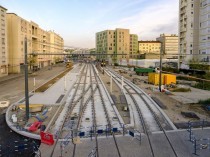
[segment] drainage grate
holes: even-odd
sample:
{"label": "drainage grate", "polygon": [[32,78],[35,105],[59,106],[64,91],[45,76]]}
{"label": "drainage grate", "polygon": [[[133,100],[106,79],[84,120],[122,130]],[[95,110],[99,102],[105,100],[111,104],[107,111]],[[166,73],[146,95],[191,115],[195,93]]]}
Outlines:
{"label": "drainage grate", "polygon": [[57,99],[56,103],[60,103],[63,98],[65,95],[59,95],[61,96]]}

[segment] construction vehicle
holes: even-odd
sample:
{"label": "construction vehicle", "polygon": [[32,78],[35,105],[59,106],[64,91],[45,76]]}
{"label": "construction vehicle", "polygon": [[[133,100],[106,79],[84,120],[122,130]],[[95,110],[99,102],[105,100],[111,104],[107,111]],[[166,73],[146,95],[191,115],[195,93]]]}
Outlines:
{"label": "construction vehicle", "polygon": [[66,64],[66,68],[71,68],[73,65],[74,64],[70,61],[67,61]]}
{"label": "construction vehicle", "polygon": [[156,71],[152,68],[136,68],[135,66],[134,70],[138,76],[139,75],[141,74],[143,76],[144,75],[148,75],[148,73],[154,72]]}

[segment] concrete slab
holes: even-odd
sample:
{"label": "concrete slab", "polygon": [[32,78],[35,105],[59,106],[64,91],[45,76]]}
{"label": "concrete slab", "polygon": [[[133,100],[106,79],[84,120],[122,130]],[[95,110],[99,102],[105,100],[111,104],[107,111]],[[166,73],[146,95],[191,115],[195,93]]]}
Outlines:
{"label": "concrete slab", "polygon": [[[74,84],[74,83],[77,78],[77,74],[78,76],[81,67],[79,66],[75,66],[74,69],[69,72],[63,77],[54,84],[44,92],[42,93],[36,93],[29,99],[30,103],[35,104],[56,104],[56,102],[59,98],[61,95],[65,95],[68,92],[64,89],[71,89]],[[66,78],[66,83],[65,83],[64,79],[65,80]]]}
{"label": "concrete slab", "polygon": [[[152,157],[151,149],[149,145],[148,139],[146,135],[142,134],[142,139],[141,144],[137,139],[132,137],[128,135],[124,136],[116,136],[116,140],[122,157]],[[189,140],[189,133],[185,130],[181,130],[183,131],[177,130],[179,131],[173,131],[167,132],[168,138],[169,138],[174,149],[178,157],[197,157],[193,154],[194,148],[193,150],[193,145]],[[153,150],[156,157],[173,157],[175,156],[163,133],[159,132],[160,133],[154,133],[150,135]],[[113,140],[112,136],[108,136],[108,138],[104,137],[98,137],[99,151],[99,156],[106,157],[117,157],[118,155],[116,147]],[[90,137],[85,139],[81,139],[81,143],[76,145],[76,150],[75,157],[84,157],[88,155],[95,147],[95,140],[91,141]],[[210,128],[202,130],[203,129],[197,129],[193,130],[194,135],[198,138],[206,138],[210,137]],[[65,148],[62,153],[63,153],[63,157],[72,156],[73,148],[73,144],[70,142]],[[48,156],[52,150],[53,146],[47,146],[43,144],[41,146],[42,156]],[[204,157],[210,157],[210,148],[205,150],[198,150],[197,152],[199,156]],[[61,156],[61,152],[60,143],[58,142],[53,153],[53,157]]]}

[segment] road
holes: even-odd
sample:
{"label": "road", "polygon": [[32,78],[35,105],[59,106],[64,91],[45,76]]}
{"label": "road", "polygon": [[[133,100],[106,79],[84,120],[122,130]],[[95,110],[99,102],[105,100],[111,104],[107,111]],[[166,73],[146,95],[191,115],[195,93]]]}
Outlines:
{"label": "road", "polygon": [[[24,97],[25,87],[24,80],[24,76],[23,76],[7,81],[1,82],[2,78],[0,78],[0,84],[1,88],[0,89],[0,101],[5,100],[9,100],[11,104],[18,101],[19,100]],[[36,87],[38,87],[44,83],[57,75],[66,69],[64,65],[60,64],[62,65],[56,65],[50,70],[49,71],[47,67],[33,74],[29,75],[29,80],[28,78],[29,84],[29,91],[33,91],[34,77],[36,81]],[[8,76],[8,79],[12,77]],[[0,108],[0,112],[2,111]],[[17,76],[19,76],[18,74]]]}

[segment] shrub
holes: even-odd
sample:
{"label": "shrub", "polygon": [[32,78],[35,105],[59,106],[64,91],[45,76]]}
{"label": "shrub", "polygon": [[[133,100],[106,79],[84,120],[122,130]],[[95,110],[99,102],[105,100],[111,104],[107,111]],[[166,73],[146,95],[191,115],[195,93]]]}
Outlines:
{"label": "shrub", "polygon": [[119,64],[118,63],[114,63],[114,66],[119,66]]}

